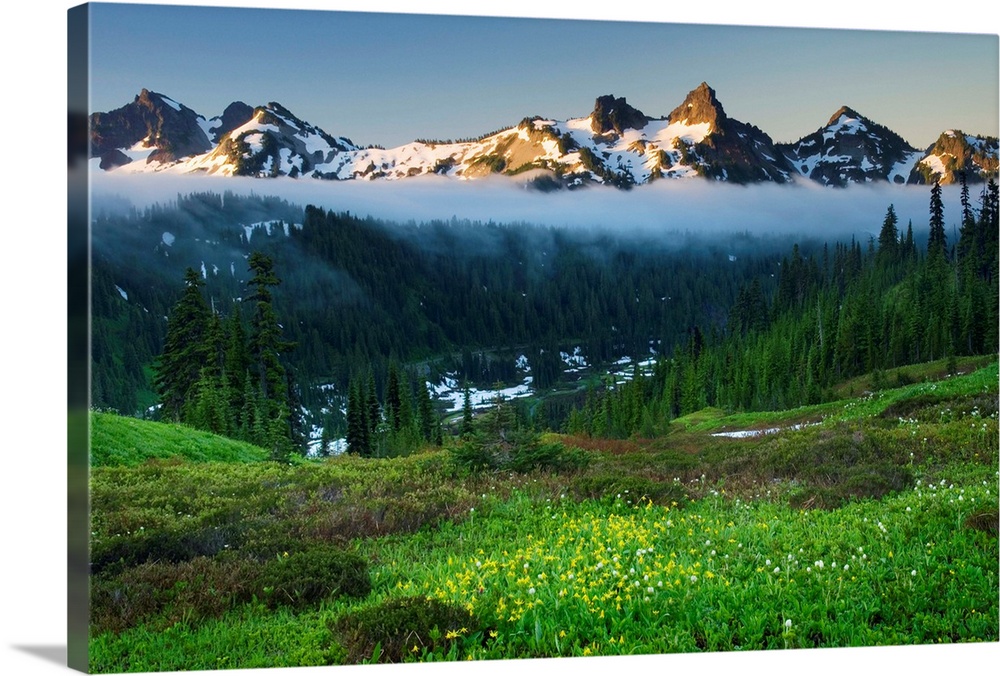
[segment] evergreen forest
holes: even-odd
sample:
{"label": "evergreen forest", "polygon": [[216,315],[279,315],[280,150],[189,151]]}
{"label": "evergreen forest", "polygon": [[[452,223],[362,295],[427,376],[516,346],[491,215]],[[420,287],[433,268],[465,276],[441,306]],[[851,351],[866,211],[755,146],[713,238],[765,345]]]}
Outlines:
{"label": "evergreen forest", "polygon": [[[688,232],[636,233],[614,223],[594,230],[458,221],[390,223],[267,197],[207,193],[180,195],[166,205],[103,211],[93,223],[93,407],[178,422],[269,448],[275,457],[304,452],[312,430],[320,454],[331,452],[334,439],[346,437],[346,449],[364,455],[392,455],[441,441],[447,411],[425,386],[448,377],[466,387],[511,383],[529,372],[536,397],[516,408],[525,426],[612,439],[656,435],[674,418],[711,406],[730,411],[776,410],[829,401],[836,383],[870,372],[875,389],[890,385],[884,373],[902,365],[997,352],[997,184],[991,180],[976,197],[962,184],[959,213],[946,216],[940,186],[929,189],[928,222],[902,224],[889,204],[876,239],[839,241],[743,233],[708,236]],[[577,350],[594,369],[586,378],[571,376],[561,353]],[[635,370],[625,379],[611,377],[599,367],[629,356]]]}

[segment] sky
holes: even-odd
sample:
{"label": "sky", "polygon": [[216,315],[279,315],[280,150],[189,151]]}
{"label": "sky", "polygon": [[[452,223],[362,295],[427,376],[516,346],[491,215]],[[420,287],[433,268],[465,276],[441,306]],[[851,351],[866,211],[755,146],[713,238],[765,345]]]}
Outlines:
{"label": "sky", "polygon": [[[997,136],[997,35],[749,26],[726,26],[642,21],[645,12],[614,13],[615,20],[512,18],[248,8],[97,4],[92,7],[91,111],[107,111],[129,103],[143,87],[166,95],[211,118],[236,99],[254,106],[276,100],[302,119],[361,145],[398,146],[418,138],[450,139],[476,136],[515,124],[530,114],[559,119],[588,115],[598,95],[615,94],[652,117],[666,116],[701,81],[710,83],[729,116],[754,124],[779,142],[793,142],[823,126],[842,104],[894,130],[916,147],[928,147],[945,128]],[[359,8],[360,3],[312,2],[303,6]],[[975,3],[965,11],[975,17]]]}

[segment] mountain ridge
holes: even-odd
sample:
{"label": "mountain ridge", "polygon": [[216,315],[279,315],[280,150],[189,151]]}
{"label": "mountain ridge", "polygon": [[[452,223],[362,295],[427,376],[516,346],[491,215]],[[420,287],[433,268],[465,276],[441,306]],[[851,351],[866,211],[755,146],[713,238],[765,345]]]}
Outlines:
{"label": "mountain ridge", "polygon": [[561,121],[537,116],[474,140],[451,142],[414,141],[395,148],[359,147],[346,137],[331,134],[299,118],[277,101],[255,107],[236,100],[219,116],[208,119],[166,95],[143,89],[133,102],[115,110],[90,114],[91,158],[100,170],[133,173],[159,172],[351,180],[396,180],[432,173],[468,181],[494,174],[515,176],[544,189],[600,184],[628,188],[662,179],[700,178],[737,184],[814,182],[833,187],[880,182],[896,184],[953,183],[963,171],[972,183],[997,175],[997,139],[948,130],[921,152],[895,133],[844,104],[823,127],[793,143],[777,143],[757,126],[728,117],[714,90],[704,81],[665,117],[651,117],[612,94],[598,96],[590,115]]}

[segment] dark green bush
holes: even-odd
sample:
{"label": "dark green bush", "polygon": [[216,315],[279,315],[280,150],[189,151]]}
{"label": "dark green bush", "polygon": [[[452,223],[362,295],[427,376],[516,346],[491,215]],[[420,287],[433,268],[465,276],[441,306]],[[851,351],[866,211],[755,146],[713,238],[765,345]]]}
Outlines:
{"label": "dark green bush", "polygon": [[998,537],[998,530],[1000,530],[1000,513],[995,509],[982,511],[972,514],[964,520],[964,524],[966,527],[981,531],[990,534],[994,537]]}
{"label": "dark green bush", "polygon": [[506,469],[518,472],[526,472],[536,469],[547,469],[557,471],[570,471],[585,468],[589,462],[590,456],[584,451],[574,448],[567,448],[560,443],[552,442],[543,443],[536,441],[517,449]]}
{"label": "dark green bush", "polygon": [[434,599],[419,597],[394,598],[372,607],[351,613],[329,624],[330,628],[346,650],[349,662],[356,663],[371,659],[376,655],[379,662],[401,662],[409,656],[426,651],[448,650],[457,641],[482,640],[487,631],[477,617],[463,608]]}
{"label": "dark green bush", "polygon": [[573,492],[581,499],[589,499],[616,498],[620,495],[623,500],[637,501],[647,499],[656,504],[672,506],[675,502],[678,507],[686,504],[687,498],[683,485],[673,482],[657,481],[643,477],[624,474],[599,474],[577,477],[571,484]]}
{"label": "dark green bush", "polygon": [[317,547],[307,550],[280,556],[266,563],[260,577],[260,584],[267,602],[270,607],[285,606],[301,608],[335,596],[364,597],[371,591],[371,584],[367,562],[358,555],[331,547]]}
{"label": "dark green bush", "polygon": [[112,574],[121,572],[128,568],[146,563],[178,563],[191,560],[197,557],[210,557],[229,548],[238,546],[242,538],[241,527],[234,525],[205,526],[189,531],[166,530],[148,531],[94,543],[91,553],[91,572],[95,574],[106,573]]}
{"label": "dark green bush", "polygon": [[789,500],[791,506],[801,508],[836,509],[853,500],[874,499],[912,487],[914,478],[911,470],[905,466],[899,466],[889,463],[878,463],[845,467],[834,465],[821,466],[812,473],[812,482],[794,493]]}
{"label": "dark green bush", "polygon": [[165,627],[180,621],[187,621],[219,616],[239,603],[249,602],[258,590],[259,564],[247,560],[231,559],[224,561],[201,557],[177,564],[149,563],[130,568],[115,576],[94,576],[91,587],[91,625],[96,634],[108,631],[118,632],[144,622],[151,622],[155,625]]}
{"label": "dark green bush", "polygon": [[502,471],[527,472],[538,469],[557,471],[569,471],[583,468],[588,464],[590,456],[580,449],[568,449],[560,443],[543,442],[540,435],[529,429],[519,417],[517,409],[508,401],[498,400],[490,410],[483,414],[476,420],[473,432],[451,449],[451,460],[458,466],[474,472],[494,470]]}

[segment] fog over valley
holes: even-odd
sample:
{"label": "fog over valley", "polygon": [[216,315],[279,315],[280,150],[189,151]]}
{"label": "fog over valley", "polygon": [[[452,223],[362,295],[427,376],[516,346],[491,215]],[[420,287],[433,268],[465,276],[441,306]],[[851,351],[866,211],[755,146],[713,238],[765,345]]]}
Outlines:
{"label": "fog over valley", "polygon": [[[527,188],[523,181],[498,176],[474,181],[458,181],[437,177],[424,177],[395,182],[334,182],[287,179],[220,178],[199,176],[129,175],[97,172],[91,175],[94,212],[125,205],[141,208],[155,203],[164,204],[183,194],[203,192],[274,195],[300,206],[310,204],[327,209],[400,222],[454,219],[498,223],[522,223],[571,228],[609,227],[616,231],[635,230],[642,235],[673,231],[799,235],[829,239],[855,236],[861,239],[876,235],[889,205],[893,205],[903,232],[911,219],[917,237],[927,228],[929,186],[854,186],[838,189],[809,184],[740,186],[702,181],[661,181],[626,191],[602,186],[545,192]],[[960,220],[959,187],[947,185],[944,189],[945,218],[949,236]],[[978,204],[981,185],[969,186],[974,207]]]}

